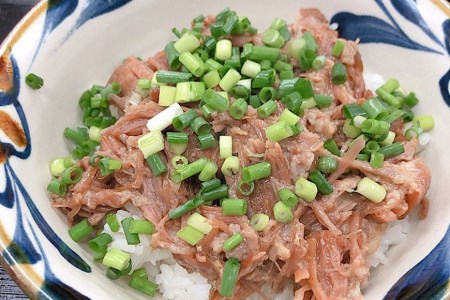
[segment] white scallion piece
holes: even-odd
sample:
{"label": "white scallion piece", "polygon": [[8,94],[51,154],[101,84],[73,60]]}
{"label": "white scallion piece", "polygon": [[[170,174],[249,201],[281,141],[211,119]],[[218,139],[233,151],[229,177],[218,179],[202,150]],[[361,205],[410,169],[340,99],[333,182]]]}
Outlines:
{"label": "white scallion piece", "polygon": [[366,177],[362,179],[361,180],[357,186],[356,192],[362,195],[371,201],[377,203],[381,202],[386,196],[386,192],[385,188],[376,182],[367,177]]}
{"label": "white scallion piece", "polygon": [[220,136],[219,138],[219,142],[220,158],[225,159],[232,156],[232,137],[230,136]]}
{"label": "white scallion piece", "polygon": [[147,122],[147,128],[151,131],[161,131],[165,129],[171,125],[172,123],[173,118],[177,117],[183,113],[183,109],[181,107],[178,103],[174,103],[164,110],[163,111],[156,115]]}

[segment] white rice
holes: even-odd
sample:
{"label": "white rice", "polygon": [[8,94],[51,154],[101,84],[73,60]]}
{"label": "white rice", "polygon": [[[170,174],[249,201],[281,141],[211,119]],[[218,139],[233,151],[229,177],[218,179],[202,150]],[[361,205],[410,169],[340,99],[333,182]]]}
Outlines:
{"label": "white rice", "polygon": [[408,215],[406,218],[390,223],[385,233],[381,238],[380,248],[368,258],[372,268],[373,267],[376,267],[381,264],[388,264],[388,259],[386,255],[390,247],[398,244],[405,240],[410,229],[410,221]]}
{"label": "white rice", "polygon": [[[149,235],[139,235],[141,243],[137,245],[128,245],[122,227],[117,232],[112,232],[108,225],[109,224],[105,224],[103,232],[110,234],[113,240],[108,249],[117,248],[123,251],[131,254],[132,266],[132,270],[138,269],[143,267],[146,269],[149,279],[159,285],[159,294],[152,299],[159,299],[182,300],[188,299],[205,300],[209,299],[209,293],[212,287],[208,282],[207,279],[196,272],[190,273],[185,269],[176,263],[170,251],[166,249],[156,249],[150,246],[151,238]],[[137,220],[143,220],[139,216],[133,215],[126,211],[118,210],[117,217],[119,224],[124,218],[131,217]]]}

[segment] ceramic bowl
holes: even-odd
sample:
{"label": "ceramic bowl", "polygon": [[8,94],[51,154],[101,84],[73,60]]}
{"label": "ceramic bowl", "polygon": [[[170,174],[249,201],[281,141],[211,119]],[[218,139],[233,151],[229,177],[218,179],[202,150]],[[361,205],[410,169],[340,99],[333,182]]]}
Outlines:
{"label": "ceramic bowl", "polygon": [[[91,260],[89,250],[69,239],[65,217],[61,212],[51,207],[46,187],[50,177],[48,163],[51,158],[70,153],[62,135],[63,127],[74,127],[82,121],[77,99],[80,93],[93,84],[105,82],[117,64],[128,55],[147,57],[162,49],[173,37],[170,29],[186,27],[193,18],[202,13],[216,13],[228,6],[251,19],[257,28],[266,28],[276,15],[292,22],[299,7],[318,7],[332,23],[336,23],[342,36],[349,39],[360,39],[360,48],[366,72],[381,74],[384,78],[397,77],[405,89],[415,91],[421,102],[415,110],[435,116],[436,124],[430,145],[420,154],[427,162],[432,172],[432,184],[427,196],[430,202],[428,218],[421,221],[413,220],[410,233],[405,241],[391,248],[388,254],[390,263],[374,270],[364,292],[367,299],[437,299],[447,297],[450,268],[450,203],[448,199],[450,170],[449,140],[450,100],[449,88],[450,72],[450,10],[448,2],[435,0],[313,1],[221,1],[95,0],[73,0],[69,1],[43,1],[34,8],[11,33],[0,49],[0,247],[3,263],[13,277],[31,298],[50,299],[90,298],[94,299],[143,298],[120,283],[112,282],[104,276],[102,269]],[[25,85],[25,76],[31,71],[45,78],[45,86],[36,92]]]}

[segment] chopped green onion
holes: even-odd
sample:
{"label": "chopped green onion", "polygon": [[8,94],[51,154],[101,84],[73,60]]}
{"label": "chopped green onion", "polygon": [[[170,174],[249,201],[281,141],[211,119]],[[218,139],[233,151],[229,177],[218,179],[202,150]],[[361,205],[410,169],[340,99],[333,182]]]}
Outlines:
{"label": "chopped green onion", "polygon": [[192,34],[188,32],[187,32],[183,34],[179,40],[175,42],[174,47],[181,55],[185,52],[192,52],[200,46],[200,42],[195,35]]}
{"label": "chopped green onion", "polygon": [[289,79],[281,80],[278,89],[277,93],[277,98],[282,98],[294,92],[295,92],[295,84],[297,80],[298,79],[292,78],[294,79]]}
{"label": "chopped green onion", "polygon": [[178,231],[177,234],[178,237],[186,242],[191,245],[194,246],[202,239],[203,239],[205,234],[191,226],[187,225]]}
{"label": "chopped green onion", "polygon": [[369,155],[367,154],[361,153],[357,155],[356,159],[362,161],[368,161],[369,159]]}
{"label": "chopped green onion", "polygon": [[159,131],[153,131],[141,136],[138,140],[138,147],[142,152],[144,156],[144,158],[146,158],[153,154],[157,153],[162,150],[164,149],[164,139],[163,134]]}
{"label": "chopped green onion", "polygon": [[333,189],[324,176],[319,170],[315,170],[311,171],[308,177],[311,182],[312,182],[316,185],[319,192],[320,193],[324,195],[328,195],[332,193]]}
{"label": "chopped green onion", "polygon": [[134,289],[151,297],[153,297],[158,289],[158,285],[148,280],[147,278],[134,277],[129,281],[129,286]]}
{"label": "chopped green onion", "polygon": [[206,120],[201,117],[196,117],[191,123],[190,125],[193,131],[198,135],[203,135],[207,134],[211,132],[211,126]]}
{"label": "chopped green onion", "polygon": [[205,158],[201,158],[189,164],[184,168],[176,170],[173,171],[171,175],[171,180],[177,183],[178,183],[188,178],[201,172],[203,168],[206,164],[209,161]]}
{"label": "chopped green onion", "polygon": [[415,116],[413,120],[413,123],[419,127],[424,131],[426,132],[429,131],[434,128],[435,125],[433,117],[429,115],[424,115],[420,116]]}
{"label": "chopped green onion", "polygon": [[289,110],[287,109],[285,109],[281,114],[279,118],[280,121],[283,121],[289,125],[291,125],[291,126],[296,124],[300,121],[300,117]]}
{"label": "chopped green onion", "polygon": [[389,131],[388,134],[385,139],[379,142],[380,145],[383,146],[391,145],[393,142],[395,138],[395,133],[391,131]]}
{"label": "chopped green onion", "polygon": [[194,76],[199,77],[204,74],[206,70],[206,65],[200,60],[202,59],[197,59],[194,55],[189,52],[184,52],[179,55],[179,60]]}
{"label": "chopped green onion", "polygon": [[273,142],[277,142],[284,139],[294,135],[294,133],[292,129],[289,124],[282,120],[281,120],[266,128],[266,133],[267,139]]}
{"label": "chopped green onion", "polygon": [[181,132],[168,132],[166,133],[167,141],[170,144],[187,144],[189,140],[188,135],[187,133]]}
{"label": "chopped green onion", "polygon": [[238,275],[240,268],[240,262],[237,258],[231,257],[226,262],[223,271],[220,288],[219,289],[219,293],[220,295],[225,297],[229,297],[233,296],[235,286],[237,281]]}
{"label": "chopped green onion", "polygon": [[61,177],[61,182],[66,185],[68,185],[76,183],[80,181],[83,173],[83,169],[80,167],[76,166],[72,166],[68,168],[67,168],[62,172]]}
{"label": "chopped green onion", "polygon": [[210,107],[208,105],[204,104],[201,103],[199,107],[200,110],[202,114],[205,118],[209,118],[211,115],[211,114],[214,110]]}
{"label": "chopped green onion", "polygon": [[228,197],[228,186],[224,184],[218,187],[211,190],[205,191],[202,192],[200,196],[200,197],[203,202],[207,202],[215,200],[222,199]]}
{"label": "chopped green onion", "polygon": [[188,144],[169,144],[169,151],[174,154],[179,155],[180,155],[185,152],[188,146]]}
{"label": "chopped green onion", "polygon": [[104,257],[102,262],[105,266],[113,268],[120,271],[124,270],[127,267],[131,260],[131,256],[127,253],[120,250],[116,248],[113,248],[108,251]]}
{"label": "chopped green onion", "polygon": [[264,103],[271,100],[275,100],[276,94],[276,90],[272,87],[268,87],[266,86],[261,89],[258,95],[261,101],[262,102]]}
{"label": "chopped green onion", "polygon": [[116,214],[111,213],[109,214],[108,214],[106,218],[106,222],[113,233],[114,232],[118,232],[120,228],[120,225],[117,219],[117,218]]}
{"label": "chopped green onion", "polygon": [[52,176],[60,176],[62,173],[66,168],[64,164],[64,158],[62,157],[58,157],[60,158],[55,158],[50,161],[50,169]]}
{"label": "chopped green onion", "polygon": [[293,219],[293,215],[291,207],[288,206],[281,201],[278,201],[274,206],[273,211],[275,220],[278,222],[286,224],[291,222]]}
{"label": "chopped green onion", "polygon": [[206,87],[204,82],[198,82],[190,81],[188,82],[181,82],[177,84],[176,89],[175,101],[180,103],[191,102],[201,100]]}
{"label": "chopped green onion", "polygon": [[254,228],[257,231],[263,231],[267,226],[269,222],[269,216],[265,215],[267,214],[260,213],[254,214],[250,221],[250,226]]}
{"label": "chopped green onion", "polygon": [[333,65],[332,70],[332,83],[336,85],[339,85],[345,83],[347,79],[347,75],[346,68],[342,63],[338,62],[337,62]]}
{"label": "chopped green onion", "polygon": [[336,57],[340,57],[344,49],[345,45],[345,40],[341,39],[337,39],[331,51],[331,54]]}
{"label": "chopped green onion", "polygon": [[218,85],[220,85],[219,84],[221,80],[219,73],[217,70],[211,70],[203,76],[203,80],[207,88],[212,88]]}
{"label": "chopped green onion", "polygon": [[275,72],[272,68],[268,70],[263,70],[258,73],[255,77],[252,82],[252,88],[257,88],[270,87],[274,84],[275,80]]}
{"label": "chopped green onion", "polygon": [[375,141],[371,140],[372,141],[368,141],[362,151],[362,153],[369,154],[373,152],[375,152],[379,150],[380,149],[380,145]]}
{"label": "chopped green onion", "polygon": [[330,106],[332,102],[332,98],[331,96],[321,95],[314,95],[314,99],[318,108],[322,108]]}
{"label": "chopped green onion", "polygon": [[200,194],[213,190],[221,186],[221,182],[220,179],[216,178],[209,180],[201,183],[201,187]]}
{"label": "chopped green onion", "polygon": [[260,100],[258,95],[250,95],[249,100],[249,104],[254,108],[258,108],[262,104]]}
{"label": "chopped green onion", "polygon": [[231,136],[220,136],[219,139],[219,148],[220,158],[225,159],[231,156],[232,156],[232,145],[233,145]]}
{"label": "chopped green onion", "polygon": [[325,63],[326,59],[327,58],[323,55],[320,55],[315,58],[312,63],[312,68],[316,70],[321,69]]}
{"label": "chopped green onion", "polygon": [[178,155],[174,155],[171,160],[171,163],[175,170],[181,169],[187,166],[188,164],[188,159],[184,156]]}
{"label": "chopped green onion", "polygon": [[184,82],[188,81],[192,78],[192,74],[181,72],[169,71],[159,70],[156,74],[155,76],[158,83],[162,83],[175,84],[180,82]]}
{"label": "chopped green onion", "polygon": [[346,119],[343,126],[343,132],[347,138],[354,138],[358,137],[361,133],[361,129],[356,126],[352,125],[351,122],[352,122],[351,119]]}
{"label": "chopped green onion", "polygon": [[249,182],[261,179],[267,177],[271,175],[271,164],[268,162],[264,162],[259,163],[244,167],[242,170],[242,178],[243,182]]}
{"label": "chopped green onion", "polygon": [[316,103],[314,99],[314,98],[310,97],[312,98],[304,99],[301,103],[300,109],[301,108],[303,110],[309,109],[315,107]]}
{"label": "chopped green onion", "polygon": [[260,64],[257,63],[250,60],[246,60],[243,65],[241,69],[241,73],[246,76],[254,78],[261,70],[261,68]]}
{"label": "chopped green onion", "polygon": [[284,44],[285,43],[285,39],[280,34],[277,30],[270,28],[263,32],[262,37],[263,42],[267,45],[271,47],[277,48],[281,48]]}
{"label": "chopped green onion", "polygon": [[287,188],[283,188],[278,191],[278,196],[283,203],[287,206],[290,207],[294,207],[299,201],[297,197],[290,189]]}
{"label": "chopped green onion", "polygon": [[225,198],[222,202],[222,211],[223,215],[227,215],[242,216],[246,214],[248,205],[247,200],[243,199],[234,199]]}
{"label": "chopped green onion", "polygon": [[204,204],[204,201],[200,198],[194,198],[187,201],[181,205],[173,209],[168,213],[168,217],[171,219],[175,219],[180,217],[183,215]]}
{"label": "chopped green onion", "polygon": [[362,116],[357,116],[352,119],[352,121],[353,125],[358,128],[361,128],[362,124],[367,118],[366,118]]}
{"label": "chopped green onion", "polygon": [[210,71],[222,69],[223,65],[216,61],[210,58],[205,61],[205,65],[206,65],[208,70]]}
{"label": "chopped green onion", "polygon": [[118,170],[122,167],[122,163],[120,160],[112,159],[108,157],[102,157],[99,162],[99,166],[101,173],[102,176],[106,176],[112,173],[117,170]]}
{"label": "chopped green onion", "polygon": [[244,239],[240,233],[235,233],[235,234],[226,240],[225,241],[223,245],[223,248],[225,252],[228,252],[232,250],[236,247],[241,243],[242,243]]}
{"label": "chopped green onion", "polygon": [[329,174],[335,171],[337,167],[337,163],[336,159],[330,156],[321,156],[319,159],[318,166],[319,170],[324,173],[327,174]]}
{"label": "chopped green onion", "polygon": [[156,228],[154,224],[152,222],[145,220],[138,220],[132,219],[129,226],[129,230],[131,233],[138,234],[148,234],[150,235],[156,232]]}
{"label": "chopped green onion", "polygon": [[299,92],[302,98],[305,99],[310,98],[314,96],[314,93],[311,81],[301,78],[299,78],[294,85],[295,88],[297,92]]}
{"label": "chopped green onion", "polygon": [[94,126],[91,126],[89,129],[89,137],[92,141],[93,140],[97,142],[100,142],[102,134],[101,133],[102,129]]}
{"label": "chopped green onion", "polygon": [[224,39],[217,42],[215,52],[215,58],[218,60],[224,61],[231,58],[232,54],[232,43],[230,40]]}
{"label": "chopped green onion", "polygon": [[211,133],[205,133],[207,134],[199,135],[197,136],[198,144],[199,142],[200,149],[206,149],[216,147],[217,143],[217,142],[214,135]]}
{"label": "chopped green onion", "polygon": [[350,104],[345,104],[342,109],[342,112],[346,118],[351,119],[355,118],[356,116],[360,116],[367,117],[367,113],[357,104],[356,103],[352,103]]}
{"label": "chopped green onion", "polygon": [[180,65],[179,58],[179,54],[177,50],[176,50],[174,46],[175,42],[172,41],[167,44],[165,48],[165,53],[168,65],[171,70],[175,70],[179,68],[181,64]]}
{"label": "chopped green onion", "polygon": [[382,98],[385,102],[392,106],[399,107],[400,107],[402,103],[402,99],[400,98],[398,98],[387,91],[383,88],[378,88],[376,91],[377,95]]}
{"label": "chopped green onion", "polygon": [[172,124],[176,130],[180,131],[190,126],[191,123],[194,119],[198,117],[198,114],[193,109],[189,109],[189,110],[176,117],[172,120]]}
{"label": "chopped green onion", "polygon": [[65,128],[64,133],[64,137],[71,140],[72,141],[76,144],[80,144],[83,142],[88,140],[89,139],[88,132],[86,128],[79,127],[78,129],[77,127],[77,131],[75,131],[69,128]]}
{"label": "chopped green onion", "polygon": [[227,73],[223,77],[219,83],[219,85],[223,90],[228,92],[229,91],[234,87],[241,78],[241,75],[234,69],[229,69]]}
{"label": "chopped green onion", "polygon": [[308,202],[310,202],[314,200],[316,196],[318,191],[317,187],[314,183],[309,181],[302,177],[300,177],[296,180],[295,185],[295,194],[300,197],[304,200]]}
{"label": "chopped green onion", "polygon": [[361,180],[357,186],[356,192],[362,195],[371,201],[377,203],[381,202],[385,197],[386,195],[386,191],[384,187],[367,177],[366,177],[362,179]]}
{"label": "chopped green onion", "polygon": [[240,193],[247,196],[252,194],[254,190],[254,183],[253,181],[249,182],[245,182],[241,180],[238,183],[238,189],[239,193]]}
{"label": "chopped green onion", "polygon": [[25,80],[26,84],[31,88],[35,90],[39,89],[44,86],[44,82],[43,78],[42,78],[37,75],[33,73],[29,73],[26,77]]}
{"label": "chopped green onion", "polygon": [[278,58],[280,54],[280,49],[262,46],[253,46],[250,54],[248,58],[251,60],[261,61],[264,60],[268,60],[272,62],[275,62]]}
{"label": "chopped green onion", "polygon": [[231,117],[237,120],[243,119],[242,118],[248,109],[248,105],[244,98],[239,98],[230,106],[229,113]]}
{"label": "chopped green onion", "polygon": [[388,132],[390,128],[390,124],[388,122],[371,119],[367,119],[361,124],[361,128],[362,132],[367,133],[378,135],[380,135],[384,134]]}
{"label": "chopped green onion", "polygon": [[386,110],[385,106],[382,103],[378,98],[373,98],[366,101],[361,104],[361,108],[366,112],[369,118],[377,118],[378,115]]}
{"label": "chopped green onion", "polygon": [[107,233],[101,233],[101,234],[94,238],[89,241],[88,244],[89,248],[94,252],[95,260],[98,261],[102,259],[106,253],[107,246],[112,242],[112,236]]}
{"label": "chopped green onion", "polygon": [[227,110],[229,105],[229,101],[227,97],[222,96],[219,92],[215,92],[215,91],[211,89],[207,89],[204,93],[202,99],[204,103],[213,109],[219,111],[219,112],[223,112]]}
{"label": "chopped green onion", "polygon": [[288,52],[291,56],[297,60],[300,60],[300,57],[301,53],[305,47],[306,42],[305,39],[301,38],[298,38],[298,39],[291,41],[293,42],[289,45]]}
{"label": "chopped green onion", "polygon": [[380,89],[384,89],[386,92],[391,93],[392,93],[397,90],[400,86],[399,82],[395,79],[390,79],[388,80],[375,91],[378,93],[377,90]]}
{"label": "chopped green onion", "polygon": [[387,145],[380,148],[378,152],[384,155],[385,158],[390,158],[398,155],[404,153],[405,150],[403,144],[401,143],[392,143],[394,144]]}
{"label": "chopped green onion", "polygon": [[274,100],[270,100],[268,101],[259,107],[257,109],[258,116],[262,119],[268,118],[268,117],[276,111],[277,107],[276,103]]}
{"label": "chopped green onion", "polygon": [[208,161],[202,170],[199,175],[199,180],[201,181],[205,181],[210,180],[214,177],[218,170],[218,168],[217,164],[213,161]]}
{"label": "chopped green onion", "polygon": [[[106,276],[110,279],[112,280],[116,280],[123,276],[128,275],[132,268],[132,263],[130,260],[129,262],[123,270],[118,270],[114,268],[111,267],[107,268],[106,272]],[[106,255],[106,250],[105,253],[104,255]],[[104,256],[103,257],[104,259]]]}
{"label": "chopped green onion", "polygon": [[383,166],[384,159],[384,155],[381,153],[374,151],[370,153],[370,164],[372,167],[373,168],[379,168]]}
{"label": "chopped green onion", "polygon": [[415,93],[411,92],[403,98],[403,103],[408,106],[410,107],[414,107],[419,101],[420,100],[416,97]]}
{"label": "chopped green onion", "polygon": [[407,141],[411,140],[413,138],[417,138],[423,133],[423,129],[417,126],[412,126],[406,130],[404,135]]}
{"label": "chopped green onion", "polygon": [[290,63],[284,62],[280,60],[277,60],[273,66],[273,68],[277,71],[281,73],[283,71],[287,71],[291,70],[292,72],[293,68],[292,65]]}
{"label": "chopped green onion", "polygon": [[221,168],[221,171],[224,176],[230,176],[234,175],[238,173],[240,168],[240,160],[238,157],[234,156],[229,156],[231,157],[226,158]]}
{"label": "chopped green onion", "polygon": [[279,76],[280,80],[292,79],[294,78],[294,74],[293,70],[283,70],[281,71]]}
{"label": "chopped green onion", "polygon": [[89,223],[87,219],[84,219],[69,229],[68,232],[71,238],[76,242],[78,242],[85,238],[94,232],[93,228]]}
{"label": "chopped green onion", "polygon": [[201,232],[204,234],[208,234],[212,229],[212,227],[208,222],[207,224],[207,220],[205,217],[198,213],[194,212],[188,219],[186,223],[187,225],[192,227]]}
{"label": "chopped green onion", "polygon": [[251,91],[250,92],[251,86],[251,79],[242,79],[238,81],[236,85],[230,92],[231,95],[235,98],[244,98],[245,100],[249,98]]}
{"label": "chopped green onion", "polygon": [[272,68],[272,62],[269,60],[264,60],[260,62],[261,70],[271,70]]}
{"label": "chopped green onion", "polygon": [[131,217],[127,217],[129,218],[124,218],[121,222],[125,237],[128,245],[136,245],[140,243],[140,240],[139,235],[130,231],[130,226],[134,219]]}

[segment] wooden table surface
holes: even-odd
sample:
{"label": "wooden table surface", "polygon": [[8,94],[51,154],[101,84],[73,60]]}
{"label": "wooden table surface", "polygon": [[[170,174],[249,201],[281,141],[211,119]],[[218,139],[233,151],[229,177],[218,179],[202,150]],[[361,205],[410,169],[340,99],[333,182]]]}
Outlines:
{"label": "wooden table surface", "polygon": [[[0,0],[0,44],[6,36],[17,23],[39,0]],[[13,299],[29,299],[16,284],[11,280],[9,276],[4,270],[0,264],[0,300]]]}

